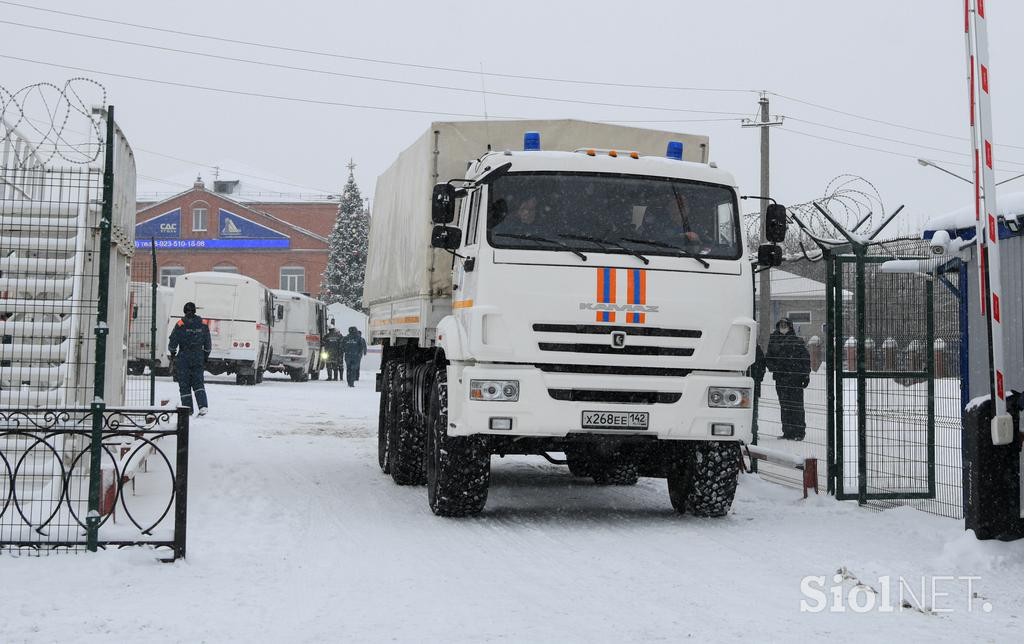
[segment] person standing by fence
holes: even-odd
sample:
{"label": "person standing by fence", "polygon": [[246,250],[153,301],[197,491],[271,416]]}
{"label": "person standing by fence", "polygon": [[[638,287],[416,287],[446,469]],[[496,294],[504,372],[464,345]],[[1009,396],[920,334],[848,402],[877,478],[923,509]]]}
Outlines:
{"label": "person standing by fence", "polygon": [[804,439],[806,428],[804,401],[804,389],[809,385],[810,359],[807,347],[802,338],[796,334],[789,318],[781,318],[770,336],[766,358],[766,366],[772,372],[780,405],[783,439],[800,441]]}
{"label": "person standing by fence", "polygon": [[212,349],[211,336],[207,322],[196,314],[196,305],[192,302],[187,302],[183,308],[184,317],[178,320],[169,338],[168,350],[174,363],[182,405],[188,407],[190,415],[194,412],[193,392],[199,409],[198,415],[206,415],[208,403],[204,382],[204,370],[206,361]]}

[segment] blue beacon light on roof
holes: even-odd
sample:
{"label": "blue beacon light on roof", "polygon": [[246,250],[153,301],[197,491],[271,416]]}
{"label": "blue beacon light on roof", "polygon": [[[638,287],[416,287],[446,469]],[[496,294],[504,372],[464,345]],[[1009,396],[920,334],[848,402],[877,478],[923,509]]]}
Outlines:
{"label": "blue beacon light on roof", "polygon": [[540,133],[536,131],[529,131],[524,133],[524,142],[523,147],[524,151],[541,151],[540,137]]}
{"label": "blue beacon light on roof", "polygon": [[672,159],[681,161],[683,157],[683,143],[678,141],[670,141],[667,146],[666,157]]}

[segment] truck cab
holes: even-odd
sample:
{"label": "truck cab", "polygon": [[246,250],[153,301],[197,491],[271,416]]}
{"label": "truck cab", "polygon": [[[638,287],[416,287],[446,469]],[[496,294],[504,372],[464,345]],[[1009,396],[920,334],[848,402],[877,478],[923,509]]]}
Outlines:
{"label": "truck cab", "polygon": [[[741,227],[736,183],[730,174],[706,162],[706,137],[701,153],[684,155],[684,141],[665,140],[665,132],[552,120],[555,140],[565,141],[579,134],[595,134],[599,140],[637,141],[634,149],[588,147],[542,151],[539,131],[526,131],[521,150],[489,146],[457,176],[444,172],[458,165],[458,154],[487,139],[506,135],[515,122],[478,130],[471,123],[436,124],[377,181],[377,205],[371,223],[367,286],[371,341],[384,345],[378,389],[382,392],[377,463],[401,485],[426,483],[429,504],[435,515],[460,516],[481,512],[486,503],[491,457],[518,454],[538,455],[600,485],[631,485],[641,476],[666,478],[673,507],[680,513],[722,517],[731,507],[739,470],[741,444],[751,437],[753,382],[746,372],[755,359],[757,328],[754,318],[752,268]],[[429,253],[419,255],[420,222],[396,225],[426,193],[421,182],[425,167],[431,169]],[[650,153],[660,139],[663,153]]]}

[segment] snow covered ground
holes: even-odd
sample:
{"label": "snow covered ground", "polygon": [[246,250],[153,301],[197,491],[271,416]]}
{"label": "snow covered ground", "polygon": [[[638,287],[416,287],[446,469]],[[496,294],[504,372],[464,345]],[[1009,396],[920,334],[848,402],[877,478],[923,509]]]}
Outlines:
{"label": "snow covered ground", "polygon": [[[905,509],[877,513],[822,496],[802,501],[794,490],[744,475],[732,514],[721,521],[680,517],[671,510],[663,480],[644,479],[635,487],[596,487],[538,459],[495,459],[490,499],[483,515],[465,521],[432,517],[422,488],[398,488],[377,469],[375,451],[377,403],[372,374],[367,371],[355,390],[336,382],[295,383],[270,379],[256,387],[238,387],[224,378],[210,383],[211,415],[194,421],[191,441],[188,560],[174,564],[156,564],[153,551],[138,550],[40,558],[0,556],[0,642],[201,641],[291,642],[338,641],[708,641],[1019,641],[1024,624],[1024,543],[976,542],[958,522]],[[909,603],[950,611],[900,609],[900,576],[914,592]],[[855,586],[857,579],[890,596],[890,613],[877,607],[882,598]],[[802,612],[800,602],[845,607],[847,612]],[[845,600],[851,592],[858,605],[874,600],[877,608],[861,614]],[[174,398],[174,384],[161,380],[157,397]],[[845,602],[832,603],[833,584]],[[840,569],[847,571],[836,585],[832,576]]]}

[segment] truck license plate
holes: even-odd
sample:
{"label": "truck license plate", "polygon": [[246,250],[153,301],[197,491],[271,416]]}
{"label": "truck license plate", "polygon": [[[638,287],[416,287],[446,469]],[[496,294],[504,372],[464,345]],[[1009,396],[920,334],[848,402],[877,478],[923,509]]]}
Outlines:
{"label": "truck license plate", "polygon": [[648,429],[649,423],[649,412],[588,411],[582,411],[582,429],[609,429],[642,430]]}

